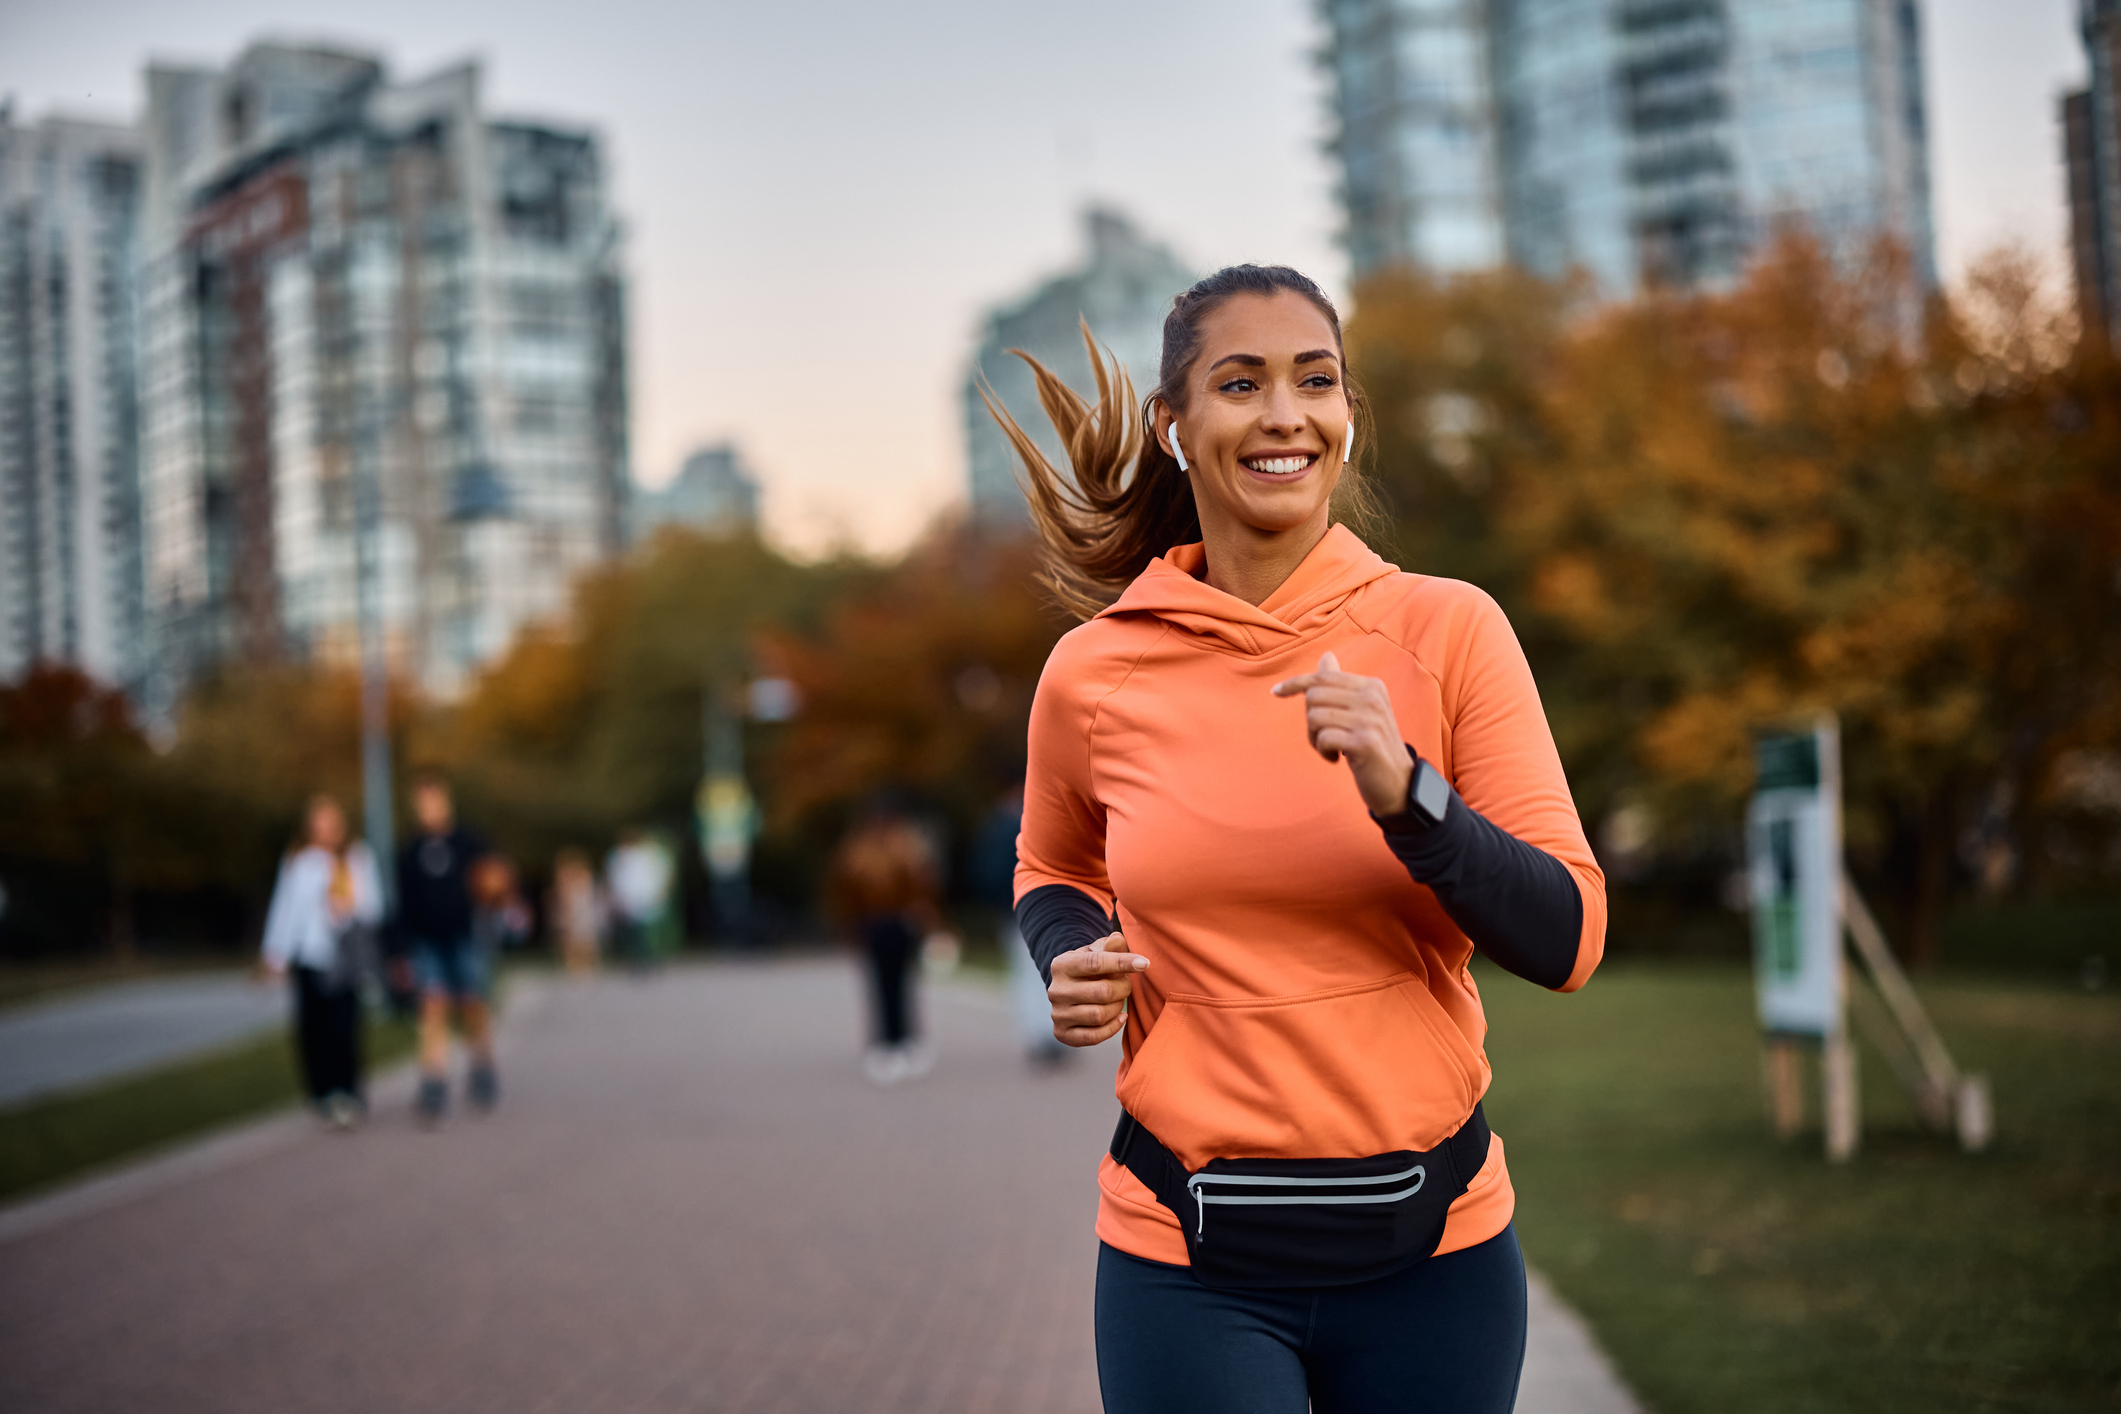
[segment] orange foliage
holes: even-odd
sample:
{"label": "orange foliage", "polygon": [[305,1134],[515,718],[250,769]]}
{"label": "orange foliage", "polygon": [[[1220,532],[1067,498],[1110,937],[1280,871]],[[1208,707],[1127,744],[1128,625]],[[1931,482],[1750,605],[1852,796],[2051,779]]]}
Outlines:
{"label": "orange foliage", "polygon": [[[1788,238],[1733,289],[1592,308],[1577,291],[1502,276],[1442,285],[1394,274],[1363,288],[1350,359],[1381,406],[1407,410],[1381,448],[1382,479],[1397,500],[1409,566],[1474,579],[1498,594],[1525,636],[1588,816],[1630,799],[1654,808],[1673,837],[1731,827],[1750,782],[1753,733],[1822,710],[1839,713],[1845,733],[1851,842],[1901,890],[1918,931],[1933,921],[1959,835],[1998,799],[2033,810],[2055,759],[2073,747],[2115,748],[2121,680],[2121,376],[2099,350],[2075,351],[2020,260],[1998,256],[1959,298],[1920,300],[1903,254],[1882,245],[1861,269],[1839,270],[1808,240]],[[1479,429],[1454,446],[1434,412],[1470,400],[1448,420]]]}
{"label": "orange foliage", "polygon": [[884,786],[911,787],[950,806],[969,824],[1021,773],[1030,703],[1043,662],[1065,623],[1033,586],[1036,560],[1029,544],[946,527],[933,534],[879,582],[837,603],[816,639],[771,635],[771,650],[798,684],[804,706],[772,762],[774,819],[785,823],[833,801],[846,801]]}

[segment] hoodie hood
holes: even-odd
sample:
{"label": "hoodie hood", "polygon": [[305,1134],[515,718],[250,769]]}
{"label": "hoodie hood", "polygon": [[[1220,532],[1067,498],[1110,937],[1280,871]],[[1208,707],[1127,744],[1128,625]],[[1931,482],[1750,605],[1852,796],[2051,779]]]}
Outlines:
{"label": "hoodie hood", "polygon": [[1096,617],[1146,613],[1193,633],[1213,638],[1240,653],[1257,656],[1277,651],[1323,628],[1359,589],[1398,572],[1344,526],[1335,524],[1280,587],[1256,608],[1198,578],[1206,561],[1202,542],[1176,547],[1151,562],[1116,601]]}

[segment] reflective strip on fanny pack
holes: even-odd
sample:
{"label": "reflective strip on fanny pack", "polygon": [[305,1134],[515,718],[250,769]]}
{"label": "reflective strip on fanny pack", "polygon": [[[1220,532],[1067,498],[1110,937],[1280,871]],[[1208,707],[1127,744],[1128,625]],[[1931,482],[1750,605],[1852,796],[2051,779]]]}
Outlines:
{"label": "reflective strip on fanny pack", "polygon": [[[1426,1181],[1425,1167],[1419,1164],[1397,1174],[1370,1177],[1340,1178],[1284,1178],[1264,1176],[1199,1173],[1190,1177],[1186,1185],[1197,1201],[1197,1235],[1204,1233],[1205,1206],[1210,1203],[1230,1205],[1298,1205],[1384,1203],[1397,1202],[1418,1193]],[[1214,1194],[1205,1192],[1203,1185],[1224,1184],[1283,1187],[1368,1187],[1404,1181],[1413,1177],[1414,1184],[1397,1192],[1374,1194]]]}
{"label": "reflective strip on fanny pack", "polygon": [[1383,1185],[1401,1182],[1418,1176],[1416,1188],[1425,1180],[1425,1168],[1418,1164],[1401,1172],[1387,1175],[1339,1178],[1284,1177],[1232,1174],[1203,1171],[1189,1177],[1187,1187],[1193,1188],[1205,1183],[1280,1187],[1301,1186],[1321,1186],[1342,1187]]}

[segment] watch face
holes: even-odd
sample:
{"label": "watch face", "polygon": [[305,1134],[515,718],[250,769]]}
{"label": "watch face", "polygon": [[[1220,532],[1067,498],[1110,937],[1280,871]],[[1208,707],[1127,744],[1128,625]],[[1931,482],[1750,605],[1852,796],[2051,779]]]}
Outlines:
{"label": "watch face", "polygon": [[1450,786],[1440,773],[1424,760],[1417,770],[1412,792],[1413,804],[1431,823],[1441,823],[1445,816],[1450,796]]}

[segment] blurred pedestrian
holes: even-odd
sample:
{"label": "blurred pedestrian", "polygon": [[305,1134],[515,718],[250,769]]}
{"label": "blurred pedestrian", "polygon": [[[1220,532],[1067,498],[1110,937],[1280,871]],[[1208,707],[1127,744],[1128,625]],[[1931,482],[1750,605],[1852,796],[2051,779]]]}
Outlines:
{"label": "blurred pedestrian", "polygon": [[270,975],[292,978],[296,1041],[306,1090],[314,1106],[334,1128],[349,1128],[365,1114],[361,1025],[361,985],[375,963],[375,932],[384,912],[376,861],[364,843],[349,840],[344,812],[334,797],[319,794],[308,802],[302,842],[283,859],[268,911],[263,943],[263,963]]}
{"label": "blurred pedestrian", "polygon": [[893,801],[879,799],[841,845],[832,864],[830,898],[835,917],[859,942],[867,967],[872,1005],[872,1041],[864,1056],[864,1071],[873,1082],[886,1085],[925,1074],[932,1063],[932,1051],[919,1039],[911,971],[924,937],[941,922],[937,902],[939,864],[929,839]]}
{"label": "blurred pedestrian", "polygon": [[621,833],[619,842],[607,858],[606,874],[613,928],[614,953],[637,974],[645,974],[653,964],[656,947],[656,934],[666,910],[673,869],[669,852],[643,831],[631,827]]}
{"label": "blurred pedestrian", "polygon": [[1022,788],[1020,783],[1006,791],[986,816],[973,839],[966,879],[977,902],[995,911],[999,921],[999,944],[1005,962],[1012,1015],[1027,1059],[1036,1066],[1049,1067],[1064,1063],[1071,1051],[1054,1034],[1046,990],[1047,982],[1027,950],[1013,913],[1014,875],[1017,863],[1017,841],[1023,810]]}
{"label": "blurred pedestrian", "polygon": [[1500,968],[1559,992],[1581,987],[1602,957],[1607,901],[1521,647],[1494,599],[1469,584],[1396,570],[1342,522],[1364,490],[1353,464],[1362,399],[1346,373],[1338,315],[1314,282],[1282,266],[1218,271],[1178,298],[1166,319],[1158,385],[1138,411],[1101,371],[1097,404],[1056,395],[1045,400],[1074,464],[1062,473],[997,409],[1023,463],[1052,583],[1086,618],[1050,654],[1032,708],[1017,890],[1026,942],[1047,973],[1055,1035],[1078,1047],[1125,1035],[1116,1089],[1123,1110],[1099,1179],[1096,1357],[1106,1414],[1433,1410],[1510,1414],[1525,1352],[1528,1298],[1503,1150],[1484,1119],[1486,1022],[1468,963],[1476,947]]}
{"label": "blurred pedestrian", "polygon": [[578,849],[565,849],[556,857],[547,917],[563,965],[569,973],[579,975],[593,972],[597,968],[605,923],[606,902],[587,857]]}
{"label": "blurred pedestrian", "polygon": [[471,888],[472,867],[488,852],[482,839],[457,823],[451,786],[439,772],[423,771],[414,778],[413,803],[418,832],[401,850],[397,865],[399,922],[410,943],[412,966],[420,996],[418,1116],[429,1125],[439,1122],[447,1108],[450,1025],[453,1010],[472,1054],[466,1092],[477,1109],[492,1109],[500,1093],[492,1046],[491,962],[474,937],[475,908]]}
{"label": "blurred pedestrian", "polygon": [[484,970],[492,976],[506,950],[520,945],[529,937],[532,921],[530,911],[519,890],[518,875],[512,863],[500,855],[488,852],[473,861],[468,882],[473,902],[472,943],[481,954]]}

